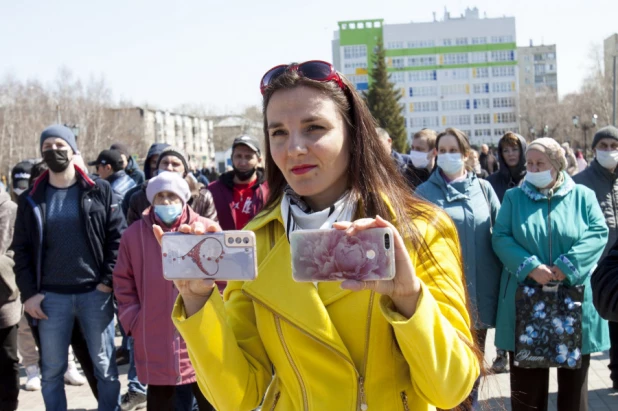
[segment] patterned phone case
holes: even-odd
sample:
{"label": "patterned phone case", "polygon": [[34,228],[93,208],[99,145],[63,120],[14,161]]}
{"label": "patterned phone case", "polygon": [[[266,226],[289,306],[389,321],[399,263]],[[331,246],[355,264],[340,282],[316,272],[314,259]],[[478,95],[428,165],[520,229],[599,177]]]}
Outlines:
{"label": "patterned phone case", "polygon": [[254,280],[257,276],[257,266],[255,250],[255,234],[250,231],[227,231],[198,235],[190,235],[179,233],[165,233],[162,238],[162,252],[163,274],[167,280],[192,279],[242,280],[240,281]]}
{"label": "patterned phone case", "polygon": [[342,281],[348,279],[363,281],[372,280],[389,280],[395,277],[394,243],[392,230],[388,228],[374,228],[362,231],[353,236],[346,236],[344,231],[332,229],[320,230],[302,230],[291,232],[290,238],[293,278],[298,282],[311,281]]}

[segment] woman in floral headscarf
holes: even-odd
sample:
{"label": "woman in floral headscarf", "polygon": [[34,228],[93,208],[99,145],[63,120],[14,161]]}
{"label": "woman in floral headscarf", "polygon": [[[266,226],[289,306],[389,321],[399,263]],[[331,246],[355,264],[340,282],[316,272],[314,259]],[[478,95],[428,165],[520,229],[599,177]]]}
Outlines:
{"label": "woman in floral headscarf", "polygon": [[[558,143],[550,138],[539,138],[527,146],[526,157],[527,173],[523,184],[506,192],[494,229],[493,238],[493,248],[505,267],[502,273],[496,332],[496,347],[509,351],[511,374],[511,401],[513,410],[547,409],[549,372],[548,368],[525,369],[514,365],[516,311],[515,306],[515,296],[519,284],[546,284],[550,282],[560,282],[566,285],[585,285],[582,314],[582,350],[571,353],[571,360],[578,360],[581,354],[581,369],[558,368],[558,410],[588,410],[587,377],[591,353],[609,349],[608,325],[600,318],[593,305],[590,284],[590,275],[602,253],[607,240],[608,228],[593,191],[581,185],[576,185],[566,171],[567,163],[564,152]],[[517,338],[529,343],[539,335],[531,328]],[[536,317],[546,316],[544,303],[538,303],[532,308]],[[552,324],[563,328],[573,326],[568,324]],[[559,360],[567,363],[567,355],[562,355]]]}

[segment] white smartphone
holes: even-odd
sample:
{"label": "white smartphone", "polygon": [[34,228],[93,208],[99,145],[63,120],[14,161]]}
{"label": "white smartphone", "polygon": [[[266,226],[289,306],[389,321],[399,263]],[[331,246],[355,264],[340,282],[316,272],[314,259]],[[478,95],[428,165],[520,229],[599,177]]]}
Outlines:
{"label": "white smartphone", "polygon": [[309,230],[302,230],[291,232],[290,239],[293,279],[300,282],[339,281],[349,279],[361,281],[378,280],[389,280],[395,277],[394,243],[393,232],[389,227],[368,229],[359,232],[353,236],[347,236],[344,231],[335,229]]}
{"label": "white smartphone", "polygon": [[236,280],[247,281],[254,280],[257,276],[257,264],[255,248],[255,234],[251,231],[226,231],[197,235],[178,233],[165,233],[162,238],[162,258],[164,279],[173,280],[208,279],[223,280]]}

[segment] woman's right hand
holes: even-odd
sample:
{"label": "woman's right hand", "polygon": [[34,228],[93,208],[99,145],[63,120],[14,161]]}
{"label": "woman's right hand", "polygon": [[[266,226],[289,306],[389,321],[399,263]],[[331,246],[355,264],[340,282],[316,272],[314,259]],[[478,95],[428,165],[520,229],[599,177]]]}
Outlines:
{"label": "woman's right hand", "polygon": [[528,276],[539,284],[544,285],[550,282],[555,280],[554,274],[549,267],[543,264],[539,266],[529,273]]}
{"label": "woman's right hand", "polygon": [[[199,311],[210,297],[215,287],[215,280],[209,279],[198,279],[194,280],[173,280],[175,286],[182,297],[185,309],[185,313],[187,318]],[[215,232],[222,231],[219,225],[212,220],[208,220],[210,224],[206,227],[200,222],[196,222],[190,225],[183,224],[179,227],[178,231],[186,234],[201,235],[207,232]],[[153,225],[153,231],[157,240],[161,245],[161,240],[164,233],[161,227],[157,225]]]}

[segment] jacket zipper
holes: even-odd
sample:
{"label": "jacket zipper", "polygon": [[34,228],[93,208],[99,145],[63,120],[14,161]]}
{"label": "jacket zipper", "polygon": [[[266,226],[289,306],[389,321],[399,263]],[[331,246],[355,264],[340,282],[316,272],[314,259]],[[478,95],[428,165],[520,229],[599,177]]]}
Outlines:
{"label": "jacket zipper", "polygon": [[287,345],[285,342],[282,331],[280,322],[281,318],[276,314],[274,315],[276,328],[281,343],[284,349],[286,356],[296,375],[300,385],[303,401],[303,409],[308,411],[308,402],[306,388],[300,372],[297,367],[290,353]]}
{"label": "jacket zipper", "polygon": [[[357,399],[357,410],[366,411],[368,407],[365,400],[364,381],[364,377],[357,369],[354,363],[342,353],[336,349],[318,339],[292,322],[279,316],[274,310],[265,303],[243,290],[243,294],[267,309],[272,312],[275,318],[278,333],[289,360],[299,380],[303,394],[304,407],[308,410],[306,394],[306,389],[296,366],[292,360],[287,347],[284,341],[280,325],[280,320],[284,321],[298,330],[305,335],[332,351],[351,365],[357,377],[357,383],[359,393]],[[371,291],[369,306],[367,317],[367,327],[366,332],[363,371],[366,372],[368,357],[368,347],[373,304],[375,292]]]}
{"label": "jacket zipper", "polygon": [[549,247],[549,263],[551,267],[553,265],[552,250],[552,237],[551,216],[551,202],[552,192],[550,191],[548,198],[548,225]]}
{"label": "jacket zipper", "polygon": [[279,400],[281,393],[282,392],[277,392],[277,394],[275,395],[272,407],[271,406],[270,411],[274,411]]}
{"label": "jacket zipper", "polygon": [[410,411],[409,408],[407,395],[405,391],[402,391],[401,393],[401,397],[404,409],[404,411]]}

